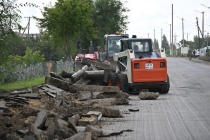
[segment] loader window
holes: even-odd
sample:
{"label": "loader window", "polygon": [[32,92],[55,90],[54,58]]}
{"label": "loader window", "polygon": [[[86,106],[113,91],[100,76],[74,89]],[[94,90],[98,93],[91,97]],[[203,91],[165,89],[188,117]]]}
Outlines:
{"label": "loader window", "polygon": [[129,45],[127,41],[123,41],[122,44],[122,51],[124,51],[128,49],[129,49]]}
{"label": "loader window", "polygon": [[125,71],[127,67],[127,56],[124,56],[118,59],[118,66],[120,70],[121,71]]}
{"label": "loader window", "polygon": [[107,42],[108,52],[108,56],[112,56],[115,54],[113,53],[117,53],[120,52],[121,48],[120,49],[121,44],[120,39],[123,37],[119,36],[110,36],[109,38],[108,36]]}
{"label": "loader window", "polygon": [[132,50],[133,48],[134,52],[149,52],[150,50],[150,43],[147,41],[144,40],[140,41],[139,40],[131,42]]}

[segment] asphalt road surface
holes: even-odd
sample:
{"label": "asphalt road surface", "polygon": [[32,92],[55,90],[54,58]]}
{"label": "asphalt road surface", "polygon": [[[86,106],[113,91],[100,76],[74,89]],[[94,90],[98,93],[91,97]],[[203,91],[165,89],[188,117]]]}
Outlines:
{"label": "asphalt road surface", "polygon": [[[189,61],[188,59],[180,58],[167,58],[168,62],[168,73],[170,78],[170,82],[171,86],[168,94],[161,94],[157,100],[140,100],[137,95],[130,96],[131,100],[130,105],[124,106],[116,106],[116,108],[119,108],[123,113],[124,118],[103,118],[100,123],[103,124],[103,128],[116,131],[131,129],[134,132],[124,132],[121,135],[104,138],[110,140],[177,140],[210,140],[210,63],[204,63],[201,61]],[[128,109],[139,109],[139,111],[130,113]]]}

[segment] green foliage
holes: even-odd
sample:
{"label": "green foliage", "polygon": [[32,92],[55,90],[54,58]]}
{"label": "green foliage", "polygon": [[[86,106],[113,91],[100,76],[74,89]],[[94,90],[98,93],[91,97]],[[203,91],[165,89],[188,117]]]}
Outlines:
{"label": "green foliage", "polygon": [[0,2],[0,51],[0,65],[6,61],[8,57],[7,56],[11,53],[11,49],[8,48],[11,48],[11,41],[15,35],[12,29],[17,28],[19,28],[19,23],[18,23],[20,18],[21,18],[20,14],[21,12],[19,9],[19,7],[28,6],[37,7],[37,5],[31,3],[19,4],[18,6],[17,2],[16,4],[17,0],[4,0]]}
{"label": "green foliage", "polygon": [[86,33],[94,32],[93,24],[91,16],[92,15],[93,7],[91,1],[83,0],[76,0],[78,1],[72,0],[67,0],[69,1],[62,0],[58,0],[55,4],[55,6],[51,8],[45,7],[43,12],[42,10],[42,13],[44,18],[42,19],[37,19],[41,28],[45,28],[50,35],[52,36],[53,40],[61,44],[64,48],[69,58],[70,54],[71,47],[77,47],[69,43],[73,41],[75,42],[80,35]]}
{"label": "green foliage", "polygon": [[103,36],[106,34],[114,33],[117,31],[123,32],[127,30],[128,16],[123,14],[129,11],[128,9],[124,7],[122,2],[119,0],[80,0],[74,1],[76,0],[69,0],[67,1],[63,0],[58,0],[54,7],[44,7],[44,10],[42,12],[44,18],[42,19],[37,18],[40,28],[46,29],[45,33],[52,37],[53,42],[61,49],[64,50],[67,56],[74,55],[78,52],[76,42],[80,39],[83,49],[87,48],[91,39],[93,42],[94,46],[103,45]]}
{"label": "green foliage", "polygon": [[28,67],[30,64],[36,64],[44,61],[44,58],[45,60],[43,53],[42,55],[40,51],[31,52],[33,51],[28,47],[27,48],[25,54],[25,56],[23,56],[23,60]]}
{"label": "green foliage", "polygon": [[17,77],[17,75],[15,73],[19,67],[24,66],[29,66],[31,64],[36,64],[44,61],[44,55],[39,52],[41,51],[37,51],[31,52],[33,51],[29,48],[27,48],[24,56],[14,55],[12,55],[8,56],[7,61],[1,65],[0,70],[0,83],[3,82],[5,83],[10,82],[16,81]]}
{"label": "green foliage", "polygon": [[165,35],[163,35],[162,38],[161,48],[164,48],[165,50],[169,49],[169,44]]}
{"label": "green foliage", "polygon": [[167,56],[171,55],[170,54],[170,49],[168,41],[165,35],[165,33],[162,37],[161,49],[162,48],[164,48]]}
{"label": "green foliage", "polygon": [[128,16],[124,14],[127,12],[129,12],[129,9],[123,6],[123,3],[119,0],[95,0],[94,4],[95,6],[95,10],[93,14],[94,27],[96,28],[97,32],[97,37],[94,42],[98,43],[96,44],[98,45],[103,44],[103,36],[106,34],[112,34],[116,32],[117,31],[121,32],[125,32],[127,29],[127,24],[130,23],[126,20],[128,20]]}

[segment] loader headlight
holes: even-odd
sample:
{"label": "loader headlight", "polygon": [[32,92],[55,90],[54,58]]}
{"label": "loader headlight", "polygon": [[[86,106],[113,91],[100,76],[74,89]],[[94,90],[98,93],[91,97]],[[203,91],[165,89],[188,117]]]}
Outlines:
{"label": "loader headlight", "polygon": [[135,69],[139,69],[140,68],[140,64],[138,63],[134,63],[134,67]]}
{"label": "loader headlight", "polygon": [[166,67],[166,63],[164,62],[160,62],[160,68],[165,68]]}

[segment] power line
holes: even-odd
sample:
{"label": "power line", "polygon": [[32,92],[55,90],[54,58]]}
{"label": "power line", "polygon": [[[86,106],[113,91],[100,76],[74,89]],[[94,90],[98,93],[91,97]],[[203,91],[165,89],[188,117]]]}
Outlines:
{"label": "power line", "polygon": [[183,39],[182,37],[183,41],[183,48],[184,46],[184,19],[177,16],[177,18],[181,19],[182,21],[182,35]]}
{"label": "power line", "polygon": [[203,4],[200,4],[203,6],[210,9],[210,7],[207,6]]}

